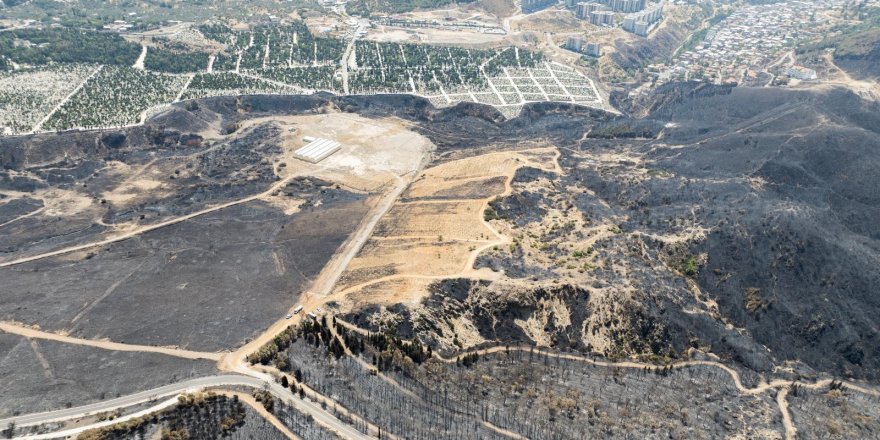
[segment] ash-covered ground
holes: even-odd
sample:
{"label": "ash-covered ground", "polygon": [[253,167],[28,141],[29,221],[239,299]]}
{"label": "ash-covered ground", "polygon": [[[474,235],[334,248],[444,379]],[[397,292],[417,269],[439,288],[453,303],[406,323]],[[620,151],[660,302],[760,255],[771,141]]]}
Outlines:
{"label": "ash-covered ground", "polygon": [[[640,98],[614,97],[625,116],[560,104],[529,105],[518,118],[506,120],[494,109],[469,103],[438,111],[423,100],[408,96],[215,98],[184,105],[122,135],[83,133],[2,140],[4,201],[0,208],[3,262],[94,239],[125,227],[146,226],[217,203],[260,193],[276,181],[280,164],[260,157],[277,154],[271,143],[283,133],[269,124],[238,129],[254,117],[344,111],[371,118],[398,117],[437,146],[431,165],[501,150],[548,147],[559,149],[559,173],[522,167],[512,179],[510,192],[490,202],[483,219],[511,241],[482,252],[474,266],[497,272],[492,280],[458,279],[436,280],[421,298],[345,311],[345,319],[360,326],[418,340],[438,352],[451,355],[478,346],[529,344],[613,358],[664,363],[697,355],[715,358],[743,372],[752,386],[762,379],[813,379],[830,375],[876,383],[880,374],[880,341],[874,318],[880,310],[879,228],[880,200],[880,107],[842,89],[823,92],[672,84]],[[218,351],[238,344],[273,321],[296,299],[296,293],[324,264],[367,210],[368,195],[315,181],[295,180],[295,187],[266,201],[248,202],[105,246],[0,268],[6,286],[0,311],[4,318],[86,337]],[[718,397],[705,409],[695,400],[688,411],[712,410],[697,419],[715,432],[780,432],[770,393],[753,399]],[[830,427],[832,410],[850,404],[849,419],[868,420],[873,397],[837,405],[832,389],[817,399],[791,391],[792,414],[798,424],[811,424],[804,411],[821,408],[822,422],[799,430],[815,434],[876,432],[876,423]],[[527,434],[536,432],[583,433],[555,423],[572,403],[547,402],[530,425],[516,427],[516,410],[481,417]],[[597,387],[589,384],[574,399],[573,419],[588,424],[591,417],[630,416],[635,404],[618,400],[612,410],[590,412],[586,394]],[[310,359],[289,360],[315,372],[307,382],[344,399],[359,399]],[[385,410],[351,400],[375,421],[421,437],[431,433],[413,421],[394,425]],[[505,187],[501,181],[449,188],[449,198],[485,197]],[[716,380],[712,375],[664,383],[684,397]],[[767,407],[750,424],[728,419],[725,404],[745,409],[757,402]],[[694,422],[678,408],[667,409],[679,422],[661,431],[686,436]],[[516,367],[505,368],[500,384],[466,373],[468,379],[500,387],[519,381]],[[482,409],[459,410],[474,398],[462,394],[462,402],[441,407],[465,421]],[[483,424],[452,427],[438,420],[438,427],[490,436]],[[596,420],[595,434],[630,431],[609,421]],[[140,170],[154,176],[138,184],[122,178]],[[658,383],[645,378],[620,386],[636,390]],[[72,213],[68,222],[43,214],[66,209]],[[157,143],[149,130],[175,134]],[[443,389],[432,391],[431,399],[447,399]],[[161,174],[161,195],[150,193]],[[202,136],[213,127],[222,136]],[[424,370],[398,379],[415,380]],[[565,376],[567,368],[547,370]]]}
{"label": "ash-covered ground", "polygon": [[[0,139],[4,171],[0,172],[0,262],[7,263],[130,234],[127,239],[0,267],[0,276],[4,281],[0,319],[91,339],[106,338],[119,342],[182,347],[206,352],[234,349],[284,315],[352,231],[369,208],[370,193],[349,190],[319,178],[284,174],[290,157],[283,155],[283,131],[274,123],[258,123],[239,130],[236,122],[226,121],[222,113],[190,105],[151,121],[148,125],[119,132],[87,132]],[[227,203],[228,207],[201,213]],[[177,218],[185,221],[162,225]]]}
{"label": "ash-covered ground", "polygon": [[278,209],[259,201],[243,204],[150,232],[92,251],[93,255],[74,261],[61,256],[1,269],[7,290],[1,309],[4,319],[39,325],[44,330],[69,332],[72,336],[148,345],[176,345],[194,350],[217,351],[235,348],[282,316],[357,224],[366,209],[363,197],[342,191],[329,191],[322,195],[320,207],[308,208],[289,216]]}
{"label": "ash-covered ground", "polygon": [[214,362],[206,360],[188,360],[158,354],[114,351],[50,341],[30,339],[0,332],[0,374],[4,379],[0,384],[0,394],[4,403],[0,406],[0,417],[54,410],[71,406],[79,406],[197,377],[211,375],[217,372]]}

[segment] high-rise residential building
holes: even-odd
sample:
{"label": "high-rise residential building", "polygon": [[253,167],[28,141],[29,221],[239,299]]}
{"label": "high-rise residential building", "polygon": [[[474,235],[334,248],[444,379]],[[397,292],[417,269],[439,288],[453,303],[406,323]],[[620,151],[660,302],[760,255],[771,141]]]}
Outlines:
{"label": "high-rise residential building", "polygon": [[570,36],[566,41],[565,48],[569,50],[585,54],[590,56],[597,57],[601,56],[601,46],[595,42],[587,42],[583,36]]}
{"label": "high-rise residential building", "polygon": [[642,11],[629,14],[624,17],[621,27],[625,30],[641,36],[647,36],[653,24],[661,20],[662,18],[662,5],[657,4]]}
{"label": "high-rise residential building", "polygon": [[623,12],[627,13],[632,12],[637,12],[642,10],[645,8],[646,2],[645,0],[610,0],[608,4],[614,12]]}
{"label": "high-rise residential building", "polygon": [[586,43],[584,37],[580,36],[572,36],[567,39],[565,47],[569,50],[577,52],[583,52]]}
{"label": "high-rise residential building", "polygon": [[590,20],[592,24],[597,25],[614,26],[614,13],[611,11],[594,11],[590,13]]}
{"label": "high-rise residential building", "polygon": [[579,2],[577,5],[576,14],[578,18],[585,19],[590,19],[590,15],[592,12],[601,10],[606,7],[600,3],[594,2]]}

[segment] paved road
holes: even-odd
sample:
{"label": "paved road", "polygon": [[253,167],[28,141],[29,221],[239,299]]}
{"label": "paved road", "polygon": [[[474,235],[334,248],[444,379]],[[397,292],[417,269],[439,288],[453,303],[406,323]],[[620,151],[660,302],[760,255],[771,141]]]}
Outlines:
{"label": "paved road", "polygon": [[16,439],[39,440],[56,440],[62,438],[75,438],[84,432],[93,429],[99,429],[149,415],[149,414],[172,407],[178,403],[176,397],[171,397],[155,405],[133,413],[127,414],[118,418],[103,421],[96,423],[49,433],[29,435],[18,437]]}
{"label": "paved road", "polygon": [[198,378],[152,389],[113,399],[77,407],[46,412],[17,416],[0,420],[0,426],[6,426],[13,421],[18,426],[28,426],[66,420],[145,402],[170,396],[191,390],[197,390],[207,386],[220,385],[240,385],[261,387],[265,381],[238,375],[222,375]]}
{"label": "paved road", "polygon": [[10,423],[14,423],[18,426],[30,426],[53,422],[68,420],[98,413],[122,408],[187,392],[194,392],[208,387],[235,386],[245,386],[255,388],[262,388],[267,387],[276,397],[293,404],[296,409],[312,416],[318,422],[336,431],[345,438],[356,439],[372,439],[341,421],[323,409],[317,404],[308,400],[302,400],[292,394],[289,389],[283,387],[273,381],[268,381],[262,378],[237,375],[218,375],[194,379],[164,386],[118,398],[78,407],[47,412],[13,417],[0,420],[0,426],[6,426]]}

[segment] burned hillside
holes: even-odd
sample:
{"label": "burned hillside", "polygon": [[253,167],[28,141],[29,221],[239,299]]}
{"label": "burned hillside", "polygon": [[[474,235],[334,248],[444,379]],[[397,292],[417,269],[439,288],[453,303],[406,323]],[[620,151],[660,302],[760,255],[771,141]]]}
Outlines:
{"label": "burned hillside", "polygon": [[[478,123],[482,137],[458,138],[444,157],[454,158],[504,147],[533,126],[546,130],[541,138],[559,147],[562,176],[519,172],[513,183],[514,193],[491,202],[491,217],[513,240],[512,245],[484,251],[476,265],[502,272],[517,283],[515,290],[542,291],[548,283],[587,289],[628,291],[625,302],[658,326],[667,354],[701,346],[762,372],[788,361],[802,361],[808,368],[853,377],[876,378],[878,341],[869,318],[879,305],[871,293],[880,283],[877,262],[877,172],[877,105],[840,89],[824,93],[743,88],[707,89],[682,83],[636,102],[627,102],[632,113],[646,116],[631,123],[665,126],[653,139],[591,139],[586,133],[608,121],[625,121],[626,117],[585,118],[577,110],[537,108],[511,121],[478,120],[468,112],[457,119],[444,110],[444,117],[419,117],[418,124],[441,145],[447,140],[446,128]],[[415,313],[412,309],[437,310],[435,295],[417,307],[410,304],[388,309],[402,314],[395,322],[416,319],[402,328],[431,329],[423,338],[435,341],[445,328],[443,348],[452,348],[448,325],[443,324],[448,307],[431,323],[430,313]],[[523,338],[519,331],[495,333],[485,341],[538,343],[540,338]],[[651,355],[652,350],[627,349],[617,355]],[[502,307],[506,295],[488,295]],[[512,292],[496,282],[498,292]],[[573,344],[567,335],[558,342]]]}

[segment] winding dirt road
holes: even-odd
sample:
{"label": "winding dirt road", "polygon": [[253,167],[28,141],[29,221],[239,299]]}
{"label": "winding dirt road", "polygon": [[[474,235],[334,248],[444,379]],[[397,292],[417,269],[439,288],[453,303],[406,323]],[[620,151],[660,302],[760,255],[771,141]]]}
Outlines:
{"label": "winding dirt road", "polygon": [[[610,368],[623,368],[654,371],[659,371],[667,368],[678,369],[701,367],[708,367],[721,369],[729,375],[737,390],[741,393],[747,395],[757,395],[773,389],[779,389],[776,399],[782,416],[786,439],[795,439],[796,430],[791,417],[786,399],[788,392],[795,386],[816,390],[828,387],[835,380],[830,378],[811,382],[796,381],[778,379],[768,382],[763,382],[752,388],[746,387],[742,382],[740,374],[735,370],[721,362],[696,360],[675,362],[665,365],[650,364],[630,361],[622,361],[618,362],[597,360],[587,357],[573,354],[552,352],[529,346],[496,346],[488,348],[464,351],[454,358],[445,358],[434,352],[433,359],[446,363],[455,363],[459,357],[474,354],[481,356],[497,353],[514,351],[535,353],[544,356],[586,363],[595,366]],[[880,390],[869,388],[845,381],[838,381],[843,388],[876,397],[880,397]],[[350,330],[363,335],[369,335],[369,331],[342,320],[337,317],[335,321]]]}

